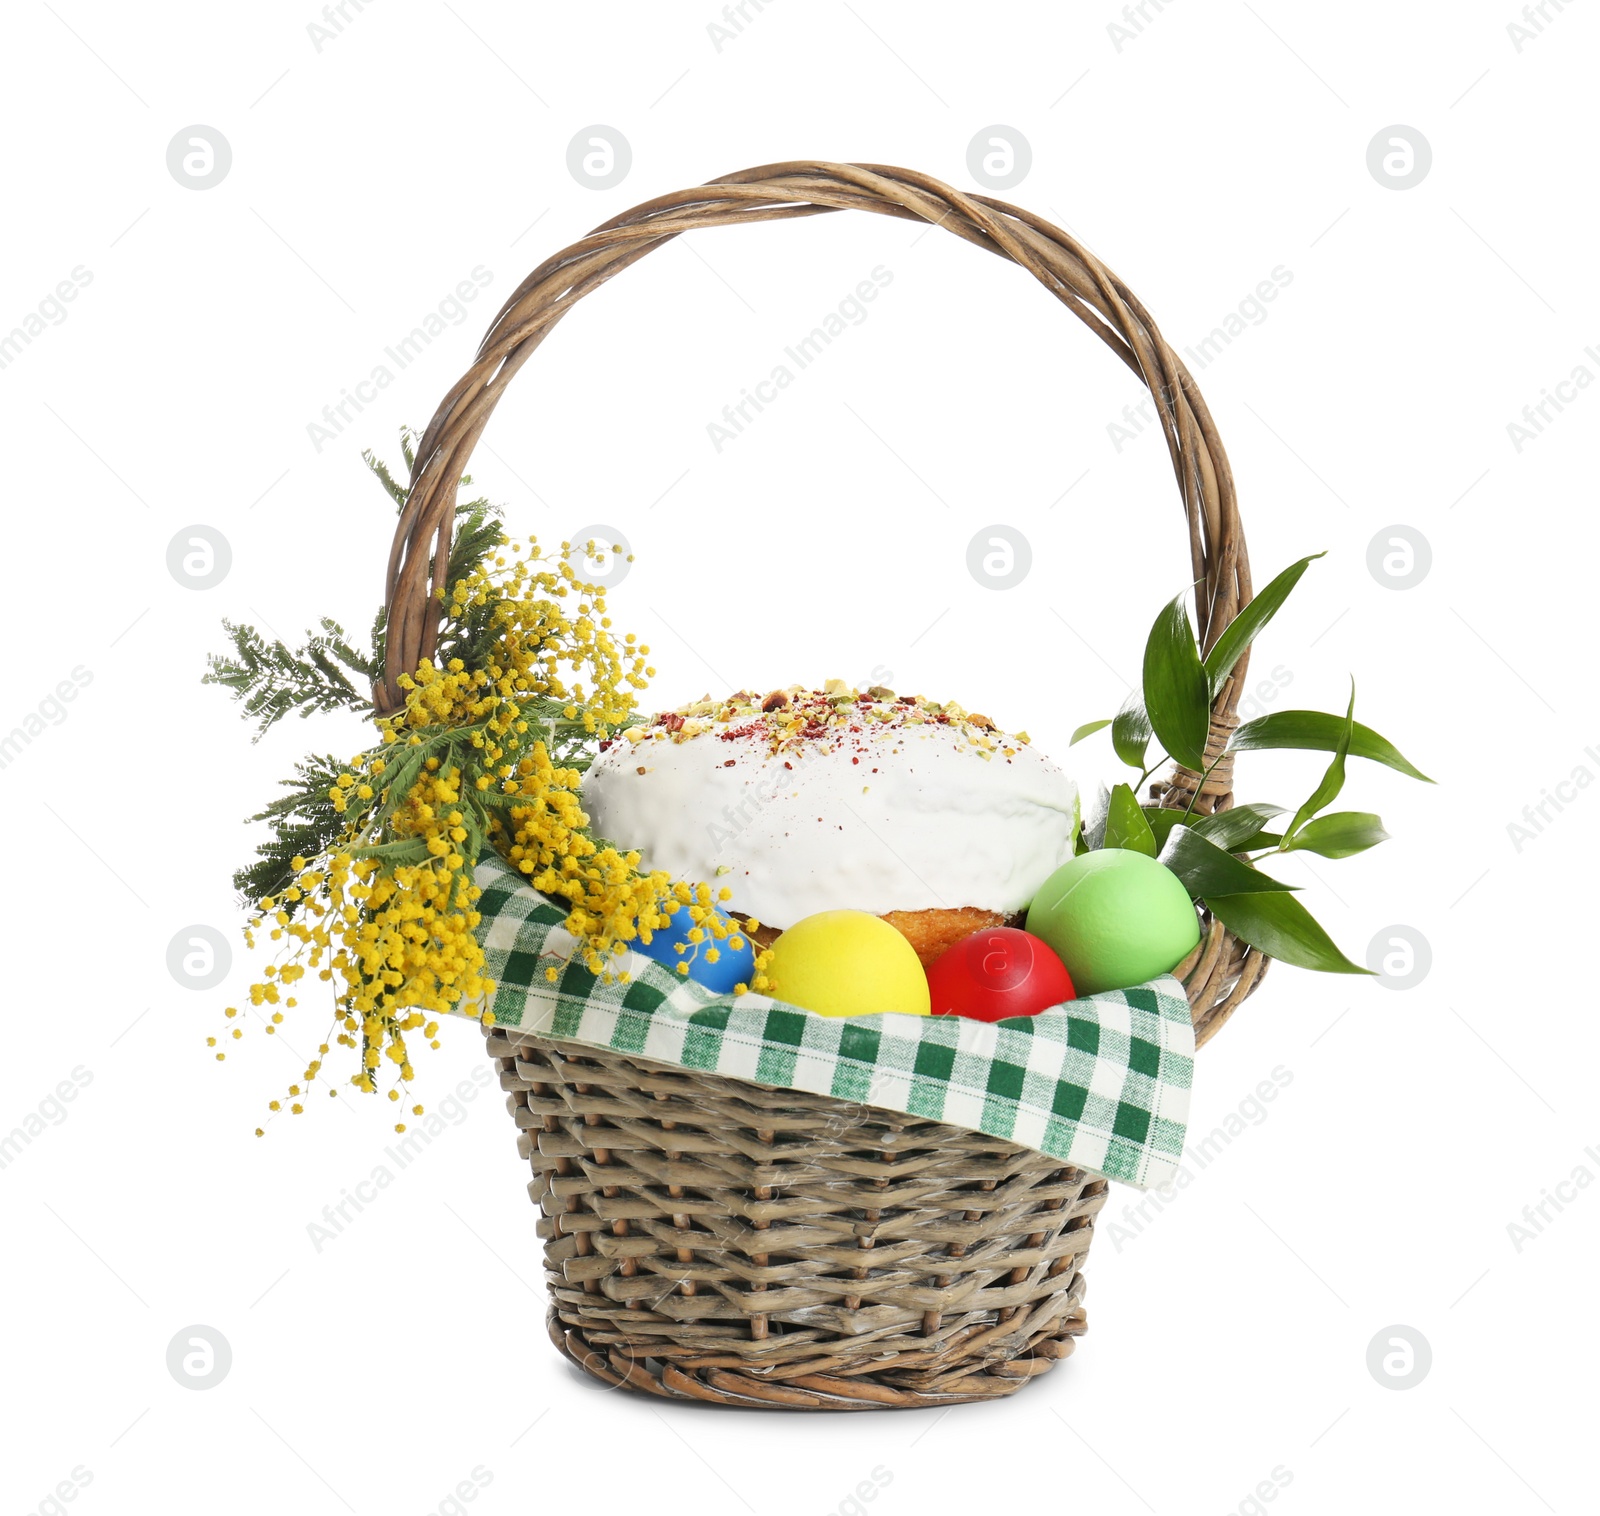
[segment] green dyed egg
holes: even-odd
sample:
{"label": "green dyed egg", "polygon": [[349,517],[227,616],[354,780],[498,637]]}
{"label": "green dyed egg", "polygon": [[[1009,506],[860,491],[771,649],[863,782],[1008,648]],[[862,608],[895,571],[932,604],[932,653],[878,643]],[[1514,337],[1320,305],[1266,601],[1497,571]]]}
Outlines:
{"label": "green dyed egg", "polygon": [[1062,959],[1080,996],[1131,987],[1172,970],[1199,942],[1198,915],[1183,885],[1169,869],[1148,855],[1114,847],[1080,855],[1058,869],[1038,891],[1027,913],[1026,929],[1046,942]]}

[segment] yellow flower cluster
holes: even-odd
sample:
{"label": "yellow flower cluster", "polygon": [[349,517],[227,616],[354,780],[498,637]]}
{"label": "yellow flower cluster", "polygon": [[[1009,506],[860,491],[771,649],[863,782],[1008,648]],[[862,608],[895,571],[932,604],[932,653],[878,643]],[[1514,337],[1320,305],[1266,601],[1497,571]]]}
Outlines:
{"label": "yellow flower cluster", "polygon": [[[376,1092],[378,1071],[386,1058],[404,1083],[414,1075],[406,1034],[419,1031],[436,1048],[437,1017],[492,991],[473,930],[481,920],[473,907],[479,895],[461,846],[466,836],[459,808],[460,774],[432,758],[391,815],[389,829],[397,861],[385,866],[382,854],[361,843],[359,823],[351,825],[341,845],[315,861],[295,859],[296,877],[280,898],[264,898],[245,935],[252,948],[263,926],[271,942],[284,944],[284,960],[269,965],[249,993],[253,1007],[273,1007],[266,1030],[270,1035],[297,1001],[288,991],[312,972],[335,987],[336,1044],[361,1050],[360,1064],[349,1082],[361,1091]],[[381,776],[386,766],[382,757],[359,755],[334,790],[356,796],[370,788],[358,775]],[[301,1078],[307,1087],[317,1079],[329,1047],[325,1041]],[[399,1087],[390,1088],[389,1099],[400,1099]]]}
{"label": "yellow flower cluster", "polygon": [[[532,538],[525,558],[519,544],[477,566],[448,592],[440,641],[468,652],[401,677],[404,706],[377,722],[383,745],[356,757],[328,790],[328,802],[346,821],[338,843],[314,860],[295,858],[293,882],[279,897],[264,899],[245,936],[252,947],[262,927],[284,955],[250,990],[251,1006],[268,1009],[270,1035],[297,1001],[289,991],[311,972],[335,988],[334,1043],[361,1051],[353,1086],[373,1093],[386,1060],[403,1086],[414,1076],[407,1035],[418,1032],[436,1048],[437,1016],[488,999],[494,991],[474,931],[480,920],[472,871],[484,846],[494,846],[540,890],[569,903],[568,926],[590,971],[603,976],[613,956],[662,928],[679,908],[691,911],[691,940],[714,962],[719,939],[740,945],[737,928],[716,913],[711,888],[639,871],[639,854],[600,845],[589,835],[579,796],[581,772],[551,756],[622,727],[653,670],[633,634],[615,640],[601,590],[578,579],[566,558],[543,560]],[[330,1044],[324,1042],[289,1095],[298,1098],[317,1079]]]}
{"label": "yellow flower cluster", "polygon": [[[472,689],[489,689],[507,701],[523,703],[534,697],[565,703],[564,717],[592,736],[621,725],[636,704],[634,690],[642,690],[655,670],[645,664],[649,651],[629,632],[620,646],[611,633],[603,589],[580,581],[568,560],[573,545],[563,543],[561,556],[551,563],[539,556],[536,538],[530,538],[527,558],[515,544],[509,573],[504,555],[480,565],[450,590],[446,618],[460,623],[487,609],[497,640],[483,671],[474,671]],[[457,713],[443,718],[451,723],[477,718],[467,713],[477,705],[468,698]],[[575,595],[582,597],[576,616],[569,618],[558,603]],[[563,666],[578,676],[588,672],[588,686],[581,677],[569,686],[562,678]]]}

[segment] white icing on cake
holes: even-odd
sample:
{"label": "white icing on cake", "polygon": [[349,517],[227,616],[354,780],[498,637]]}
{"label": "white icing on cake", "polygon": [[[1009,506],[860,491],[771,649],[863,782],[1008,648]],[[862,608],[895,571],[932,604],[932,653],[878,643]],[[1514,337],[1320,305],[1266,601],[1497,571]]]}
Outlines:
{"label": "white icing on cake", "polygon": [[1043,754],[956,708],[890,698],[853,698],[830,687],[831,693],[792,691],[788,707],[766,714],[746,696],[717,708],[702,704],[703,719],[673,713],[610,741],[584,779],[583,800],[596,834],[640,853],[645,867],[731,889],[734,907],[780,929],[823,909],[851,908],[874,912],[969,907],[1008,913],[1023,909],[1049,874],[1071,858],[1078,817],[1077,785]]}

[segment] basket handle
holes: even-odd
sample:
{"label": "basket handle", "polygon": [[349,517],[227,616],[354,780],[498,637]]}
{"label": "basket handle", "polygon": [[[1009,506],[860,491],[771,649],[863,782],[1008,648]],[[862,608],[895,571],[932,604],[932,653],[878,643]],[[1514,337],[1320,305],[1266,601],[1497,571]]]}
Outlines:
{"label": "basket handle", "polygon": [[[443,606],[434,592],[448,562],[457,484],[507,384],[577,301],[678,234],[705,227],[790,219],[849,208],[928,222],[1022,266],[1109,346],[1149,388],[1158,411],[1187,521],[1199,635],[1208,649],[1251,597],[1249,565],[1230,466],[1197,384],[1132,292],[1069,234],[1029,212],[988,197],[964,194],[926,175],[892,166],[801,161],[756,167],[644,203],[619,215],[531,271],[498,313],[466,374],[446,395],[421,438],[388,561],[386,661],[373,699],[381,715],[403,704],[397,680],[434,652]],[[1226,742],[1246,664],[1242,658],[1213,705],[1213,739]],[[1205,788],[1205,799],[1225,806],[1231,786],[1222,765]]]}

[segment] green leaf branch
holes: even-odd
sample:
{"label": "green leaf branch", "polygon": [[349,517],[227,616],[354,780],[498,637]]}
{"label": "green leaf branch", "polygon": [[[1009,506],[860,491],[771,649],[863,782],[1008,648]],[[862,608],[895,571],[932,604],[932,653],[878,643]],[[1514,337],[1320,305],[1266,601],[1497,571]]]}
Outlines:
{"label": "green leaf branch", "polygon": [[[1131,692],[1114,717],[1085,723],[1072,734],[1073,745],[1109,727],[1113,751],[1139,778],[1101,791],[1077,839],[1078,852],[1118,846],[1155,856],[1183,882],[1191,897],[1243,941],[1274,959],[1329,973],[1369,973],[1345,957],[1299,899],[1296,887],[1274,879],[1258,866],[1265,857],[1301,852],[1336,860],[1362,853],[1389,837],[1378,815],[1363,811],[1327,811],[1344,790],[1351,757],[1377,763],[1420,782],[1433,783],[1385,737],[1354,719],[1354,680],[1344,714],[1298,710],[1275,712],[1238,726],[1221,754],[1207,762],[1211,709],[1251,646],[1322,552],[1303,557],[1273,578],[1219,635],[1208,653],[1201,653],[1182,594],[1162,609],[1147,638],[1139,688]],[[1205,780],[1224,759],[1242,751],[1273,750],[1327,751],[1332,758],[1312,792],[1295,810],[1269,802],[1247,802],[1210,815],[1195,814]],[[1160,765],[1171,758],[1200,777],[1185,807],[1140,805],[1137,792]],[[1291,818],[1278,832],[1268,828],[1285,814]]]}
{"label": "green leaf branch", "polygon": [[[231,651],[210,657],[203,682],[229,689],[256,726],[256,741],[284,717],[347,709],[366,717],[372,714],[371,690],[384,665],[385,615],[380,609],[365,648],[359,648],[339,624],[327,617],[294,649],[280,639],[267,640],[253,627],[224,622]],[[254,862],[234,875],[233,883],[247,903],[281,895],[297,873],[293,860],[318,857],[357,823],[360,836],[379,836],[397,801],[407,793],[428,757],[449,764],[456,749],[471,743],[480,725],[424,729],[419,743],[392,750],[382,789],[364,806],[352,800],[342,813],[332,804],[328,793],[349,766],[327,755],[296,763],[294,777],[280,782],[287,792],[248,819],[270,825]],[[505,545],[498,506],[479,498],[458,501],[445,584],[453,587]],[[528,704],[527,718],[544,737],[553,762],[566,767],[587,768],[593,749],[581,721],[567,718],[565,703],[546,699]],[[435,660],[442,663],[459,656],[470,666],[479,666],[493,639],[492,608],[471,606],[446,620]],[[409,487],[368,450],[361,456],[398,511],[404,507]],[[483,794],[464,794],[462,807],[469,842],[480,846],[489,821]],[[400,864],[422,860],[421,842],[408,840],[350,851]],[[402,427],[400,443],[408,474],[414,465],[416,434]]]}

